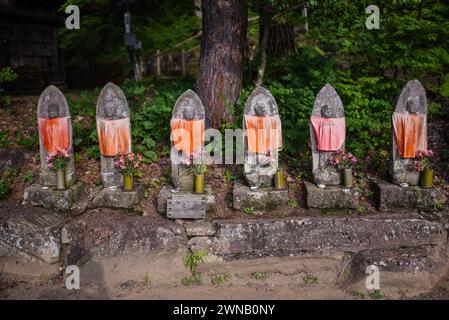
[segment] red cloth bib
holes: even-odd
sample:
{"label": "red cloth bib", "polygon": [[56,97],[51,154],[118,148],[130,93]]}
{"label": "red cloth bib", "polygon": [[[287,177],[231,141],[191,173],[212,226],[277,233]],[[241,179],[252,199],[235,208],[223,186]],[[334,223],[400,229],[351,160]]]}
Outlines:
{"label": "red cloth bib", "polygon": [[316,141],[317,146],[317,150],[322,151],[335,151],[341,148],[345,140],[345,118],[325,118],[317,116],[311,115],[311,122]]}

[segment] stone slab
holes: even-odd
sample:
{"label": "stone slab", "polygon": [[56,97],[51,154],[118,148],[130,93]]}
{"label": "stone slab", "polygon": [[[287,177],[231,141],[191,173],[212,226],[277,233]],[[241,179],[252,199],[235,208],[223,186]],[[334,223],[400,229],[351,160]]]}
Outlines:
{"label": "stone slab", "polygon": [[42,185],[38,184],[34,184],[25,189],[24,196],[23,205],[40,206],[46,208],[55,210],[62,213],[68,213],[75,207],[78,200],[83,187],[82,183],[79,182],[65,190],[57,190],[53,187],[49,187],[46,189],[42,189]]}
{"label": "stone slab", "polygon": [[133,191],[124,191],[123,188],[119,188],[112,190],[108,188],[104,188],[94,197],[89,205],[90,208],[94,208],[103,207],[113,208],[132,209],[139,204],[144,194],[144,190],[143,185],[137,184]]}
{"label": "stone slab", "polygon": [[61,230],[64,220],[60,215],[49,210],[41,208],[34,208],[26,210],[22,207],[16,207],[7,209],[0,210],[0,238],[3,243],[3,253],[8,253],[5,244],[10,247],[9,253],[13,253],[17,250],[38,258],[48,263],[55,263],[60,260],[61,240]]}
{"label": "stone slab", "polygon": [[[173,193],[170,191],[174,188],[171,186],[164,186],[160,191],[157,198],[157,209],[159,213],[163,214],[167,214],[167,202],[168,198],[174,195],[188,195],[193,193],[185,191],[180,191],[177,193]],[[204,194],[206,201],[206,212],[209,212],[215,210],[215,197],[213,194],[213,188],[209,185],[204,185]]]}
{"label": "stone slab", "polygon": [[186,223],[185,226],[186,232],[189,237],[207,236],[211,236],[215,235],[216,231],[212,224],[210,222],[202,221],[194,221],[196,222]]}
{"label": "stone slab", "polygon": [[251,207],[255,210],[271,210],[287,204],[289,199],[288,196],[288,189],[280,190],[271,187],[269,188],[260,188],[254,191],[250,189],[250,187],[240,182],[235,182],[233,189],[233,209],[242,211],[246,208]]}
{"label": "stone slab", "polygon": [[362,250],[375,249],[397,248],[411,246],[437,246],[446,243],[447,231],[443,224],[419,219],[395,217],[391,218],[376,215],[368,217],[326,217],[294,218],[277,220],[271,219],[243,220],[245,221],[219,220],[213,221],[213,225],[217,230],[217,234],[212,245],[211,253],[227,258],[249,258],[263,256],[316,255],[326,255],[341,252],[358,252]]}
{"label": "stone slab", "polygon": [[390,211],[400,209],[416,209],[431,210],[440,206],[446,202],[446,198],[445,195],[435,188],[429,189],[424,189],[418,186],[412,186],[404,188],[398,185],[397,185],[383,181],[374,181],[373,185],[375,192],[378,209],[382,211]]}
{"label": "stone slab", "polygon": [[206,215],[206,199],[204,195],[200,194],[172,194],[167,200],[167,218],[176,219],[204,219]]}
{"label": "stone slab", "polygon": [[67,245],[67,260],[65,261],[68,265],[75,264],[92,255],[107,256],[148,256],[157,252],[161,252],[186,246],[187,240],[185,233],[184,228],[176,223],[158,216],[154,217],[149,217],[137,215],[125,215],[121,213],[108,211],[107,209],[90,210],[78,219],[64,226],[62,233],[62,243]]}
{"label": "stone slab", "polygon": [[355,188],[343,188],[339,186],[328,186],[325,188],[318,188],[315,184],[305,181],[304,184],[306,196],[307,205],[309,208],[328,209],[355,209],[359,206],[359,202],[360,192]]}

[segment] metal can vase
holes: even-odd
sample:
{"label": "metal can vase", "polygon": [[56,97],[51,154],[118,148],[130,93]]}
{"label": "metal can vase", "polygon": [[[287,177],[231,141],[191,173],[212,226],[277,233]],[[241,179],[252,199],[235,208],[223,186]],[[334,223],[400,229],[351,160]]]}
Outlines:
{"label": "metal can vase", "polygon": [[275,188],[280,190],[285,189],[285,186],[284,173],[282,170],[278,170],[275,174],[274,178],[275,182]]}
{"label": "metal can vase", "polygon": [[56,173],[56,189],[61,190],[67,189],[66,188],[66,183],[65,174],[65,170],[57,170]]}
{"label": "metal can vase", "polygon": [[342,174],[342,181],[343,187],[348,188],[354,187],[353,186],[353,182],[352,169],[350,168],[345,168],[347,169],[343,169]]}
{"label": "metal can vase", "polygon": [[195,193],[203,193],[204,191],[204,175],[195,175]]}
{"label": "metal can vase", "polygon": [[428,189],[433,187],[433,170],[431,169],[425,169],[422,173],[421,184],[422,188],[424,188]]}
{"label": "metal can vase", "polygon": [[129,191],[133,190],[134,186],[134,180],[132,175],[129,175],[125,174],[124,177],[124,189],[125,191]]}

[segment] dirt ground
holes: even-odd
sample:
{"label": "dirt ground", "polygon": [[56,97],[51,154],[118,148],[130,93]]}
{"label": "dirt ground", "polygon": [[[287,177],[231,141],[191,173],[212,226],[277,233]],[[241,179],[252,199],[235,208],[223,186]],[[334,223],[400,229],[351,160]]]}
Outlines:
{"label": "dirt ground", "polygon": [[449,299],[449,274],[439,280],[436,275],[423,272],[414,274],[385,272],[380,274],[380,290],[377,295],[366,289],[364,278],[354,283],[346,281],[342,276],[344,268],[343,255],[337,255],[330,257],[290,257],[278,258],[272,257],[228,262],[220,261],[206,261],[198,266],[197,270],[202,280],[201,284],[187,285],[182,283],[182,279],[192,274],[182,263],[185,251],[181,250],[167,254],[148,257],[94,257],[80,267],[80,290],[66,290],[64,276],[57,266],[50,267],[44,266],[38,261],[24,263],[16,258],[1,259],[2,273],[0,277],[0,299],[219,299],[227,300],[240,299],[256,300],[285,299]]}

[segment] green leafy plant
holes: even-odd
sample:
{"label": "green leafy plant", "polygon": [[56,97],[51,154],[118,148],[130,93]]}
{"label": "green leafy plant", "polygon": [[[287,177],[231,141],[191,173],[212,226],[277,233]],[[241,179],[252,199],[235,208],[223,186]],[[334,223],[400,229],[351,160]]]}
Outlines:
{"label": "green leafy plant", "polygon": [[31,183],[34,182],[34,173],[32,171],[28,171],[23,175],[22,180],[23,181],[27,183]]}
{"label": "green leafy plant", "polygon": [[183,277],[181,280],[181,284],[185,286],[197,285],[201,285],[202,283],[202,279],[201,274],[195,273],[190,276]]}
{"label": "green leafy plant", "polygon": [[252,275],[253,278],[257,280],[264,280],[268,279],[268,274],[260,272],[254,272]]}
{"label": "green leafy plant", "polygon": [[315,275],[307,273],[304,277],[303,280],[306,284],[314,284],[318,282],[318,278]]}
{"label": "green leafy plant", "polygon": [[231,279],[231,277],[229,273],[225,273],[221,274],[216,274],[211,276],[211,283],[214,285],[221,285],[225,283]]}
{"label": "green leafy plant", "polygon": [[202,249],[199,250],[195,252],[191,252],[185,257],[184,261],[184,265],[189,268],[193,275],[196,273],[196,269],[199,263],[203,263],[204,262],[204,258],[207,254],[206,250]]}
{"label": "green leafy plant", "polygon": [[369,294],[371,298],[376,300],[383,299],[385,297],[384,293],[383,293],[379,290],[375,289],[377,290],[372,290]]}
{"label": "green leafy plant", "polygon": [[9,145],[8,132],[5,128],[4,130],[0,130],[0,147],[7,147]]}
{"label": "green leafy plant", "polygon": [[244,211],[246,214],[251,216],[252,215],[253,215],[255,210],[254,207],[246,207],[245,206]]}
{"label": "green leafy plant", "polygon": [[226,182],[232,182],[236,180],[236,176],[234,175],[230,169],[228,169],[225,171],[224,178]]}
{"label": "green leafy plant", "polygon": [[299,207],[298,206],[298,204],[297,200],[293,199],[290,199],[289,202],[290,207],[295,208]]}
{"label": "green leafy plant", "polygon": [[2,88],[2,84],[12,82],[18,78],[18,76],[16,72],[10,67],[0,68],[0,106],[3,102],[6,106],[11,104],[10,96],[6,95],[4,95],[4,89]]}
{"label": "green leafy plant", "polygon": [[1,178],[0,181],[0,200],[4,200],[8,198],[11,192],[11,183],[9,179],[5,178]]}

